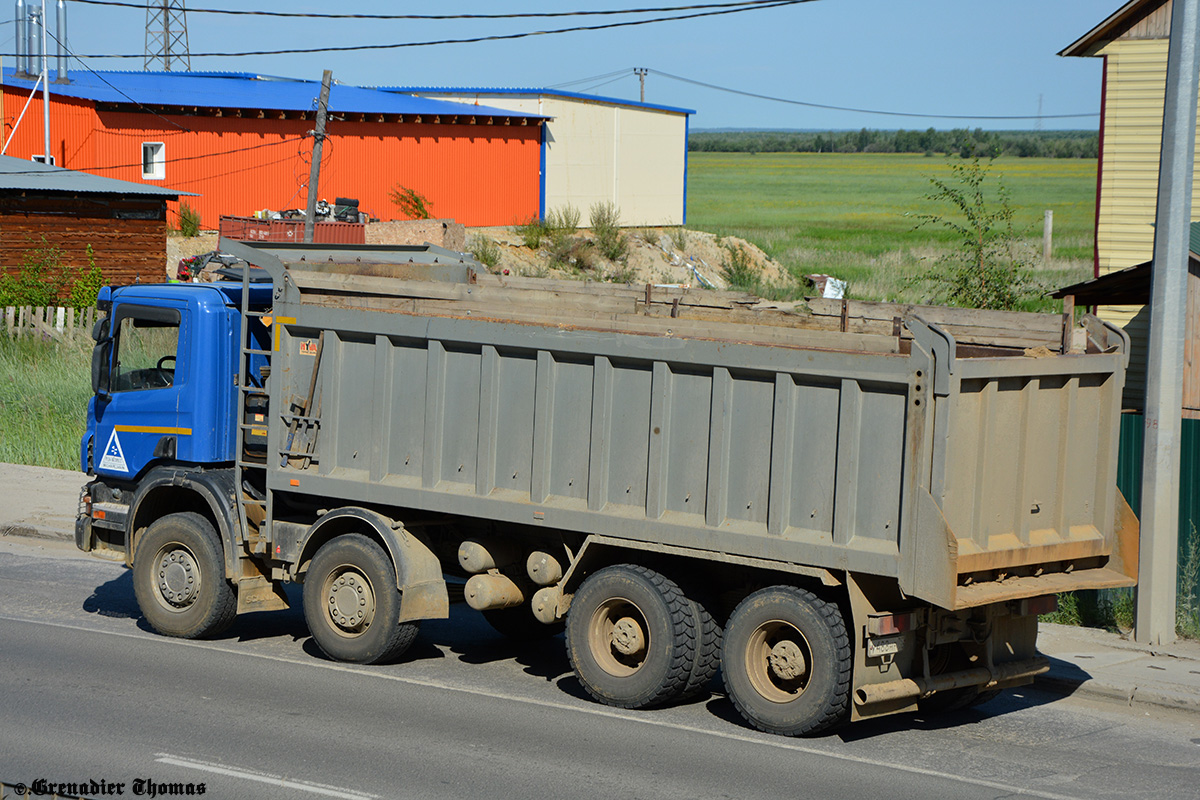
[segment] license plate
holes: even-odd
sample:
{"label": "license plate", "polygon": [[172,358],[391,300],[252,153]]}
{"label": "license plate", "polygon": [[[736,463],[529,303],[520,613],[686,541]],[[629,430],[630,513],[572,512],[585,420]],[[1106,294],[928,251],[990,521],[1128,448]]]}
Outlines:
{"label": "license plate", "polygon": [[900,651],[902,644],[902,636],[894,636],[892,637],[885,637],[869,638],[867,641],[867,653],[868,657],[875,657],[889,655],[894,655]]}

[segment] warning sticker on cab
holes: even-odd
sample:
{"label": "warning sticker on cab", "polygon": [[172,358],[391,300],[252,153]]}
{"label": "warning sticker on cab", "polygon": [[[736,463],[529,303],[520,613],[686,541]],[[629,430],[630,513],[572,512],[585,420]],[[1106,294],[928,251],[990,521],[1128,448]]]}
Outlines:
{"label": "warning sticker on cab", "polygon": [[117,431],[114,429],[105,448],[104,454],[99,464],[100,469],[124,472],[128,472],[128,467],[117,435]]}

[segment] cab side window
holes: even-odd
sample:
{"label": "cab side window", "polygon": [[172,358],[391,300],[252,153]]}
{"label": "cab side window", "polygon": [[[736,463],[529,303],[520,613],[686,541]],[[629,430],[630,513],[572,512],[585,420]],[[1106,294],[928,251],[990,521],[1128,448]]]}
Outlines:
{"label": "cab side window", "polygon": [[116,333],[115,350],[112,370],[111,389],[113,393],[163,388],[174,385],[180,326],[177,312],[167,315],[156,313],[151,319],[141,315],[124,316],[120,319]]}

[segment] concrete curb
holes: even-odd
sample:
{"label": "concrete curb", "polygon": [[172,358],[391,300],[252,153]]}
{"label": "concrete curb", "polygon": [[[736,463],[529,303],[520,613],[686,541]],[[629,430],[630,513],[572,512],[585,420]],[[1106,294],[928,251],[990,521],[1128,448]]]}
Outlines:
{"label": "concrete curb", "polygon": [[1036,677],[1033,684],[1035,688],[1063,696],[1073,696],[1120,704],[1128,707],[1147,706],[1155,708],[1200,713],[1200,696],[1192,694],[1153,691],[1136,687],[1115,686],[1095,679],[1079,680],[1048,675]]}

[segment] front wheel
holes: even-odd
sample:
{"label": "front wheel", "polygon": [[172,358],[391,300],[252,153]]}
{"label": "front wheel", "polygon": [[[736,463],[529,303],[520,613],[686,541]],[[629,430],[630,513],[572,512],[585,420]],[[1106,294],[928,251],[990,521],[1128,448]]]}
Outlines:
{"label": "front wheel", "polygon": [[143,615],[153,628],[164,635],[186,638],[199,638],[213,636],[228,628],[236,616],[236,595],[231,585],[225,578],[223,553],[216,531],[208,520],[193,511],[164,516],[152,523],[137,543],[132,570],[135,595]]}
{"label": "front wheel", "polygon": [[394,568],[389,558],[378,543],[360,534],[347,534],[334,538],[320,547],[305,576],[303,598],[305,619],[313,638],[324,653],[334,660],[365,664],[385,663],[399,657],[412,643],[419,629],[416,622],[399,623],[400,599]]}
{"label": "front wheel", "polygon": [[759,730],[791,736],[816,733],[840,722],[849,710],[852,652],[845,624],[838,607],[797,586],[773,586],[754,593],[741,602],[728,621],[723,641],[722,668],[728,695],[742,716]]}

